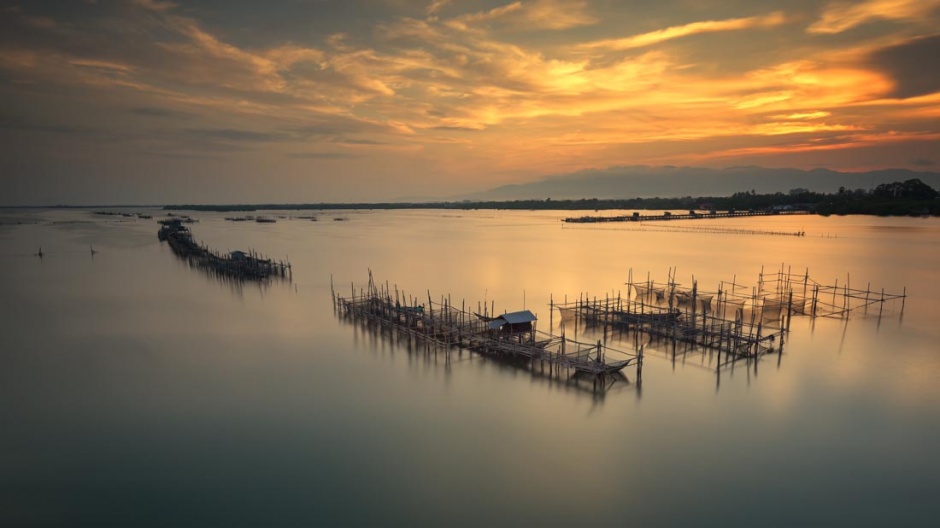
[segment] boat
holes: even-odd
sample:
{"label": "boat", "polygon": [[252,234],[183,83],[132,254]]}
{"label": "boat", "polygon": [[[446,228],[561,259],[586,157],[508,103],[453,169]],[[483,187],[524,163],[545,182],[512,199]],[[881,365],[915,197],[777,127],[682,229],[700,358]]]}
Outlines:
{"label": "boat", "polygon": [[573,364],[573,368],[577,371],[592,374],[613,374],[621,371],[630,364],[632,360],[624,360],[610,363],[601,363],[594,361]]}

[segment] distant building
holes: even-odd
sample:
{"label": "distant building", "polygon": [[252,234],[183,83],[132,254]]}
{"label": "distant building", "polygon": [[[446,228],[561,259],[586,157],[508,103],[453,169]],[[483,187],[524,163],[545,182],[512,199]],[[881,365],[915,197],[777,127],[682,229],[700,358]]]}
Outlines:
{"label": "distant building", "polygon": [[230,252],[230,258],[233,260],[243,260],[247,259],[248,256],[246,252],[238,250],[235,250]]}
{"label": "distant building", "polygon": [[789,195],[794,196],[792,195],[796,195],[805,194],[810,192],[808,189],[804,188],[794,188],[789,191]]}

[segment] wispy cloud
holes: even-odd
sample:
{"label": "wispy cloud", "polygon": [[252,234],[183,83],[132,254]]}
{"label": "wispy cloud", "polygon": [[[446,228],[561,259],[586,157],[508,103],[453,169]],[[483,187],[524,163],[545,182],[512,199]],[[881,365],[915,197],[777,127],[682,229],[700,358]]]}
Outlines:
{"label": "wispy cloud", "polygon": [[193,135],[213,139],[217,139],[242,142],[271,142],[279,140],[283,137],[277,134],[248,130],[224,129],[186,129],[185,131]]}
{"label": "wispy cloud", "polygon": [[824,151],[844,150],[913,141],[917,142],[934,141],[940,140],[940,133],[905,133],[890,131],[892,132],[863,132],[855,134],[840,134],[835,136],[808,141],[794,141],[771,146],[749,147],[715,151],[705,155],[697,156],[698,160],[727,158],[733,158],[745,156],[798,153]]}
{"label": "wispy cloud", "polygon": [[450,0],[432,0],[425,11],[429,15],[433,15],[437,13],[445,6],[450,3]]}
{"label": "wispy cloud", "polygon": [[807,28],[808,33],[827,34],[839,33],[874,20],[919,20],[940,7],[940,0],[867,0],[860,2],[848,2],[844,1],[832,2],[825,6],[818,20]]}
{"label": "wispy cloud", "polygon": [[579,44],[577,48],[585,50],[625,50],[649,46],[670,40],[699,34],[771,27],[783,24],[788,20],[783,13],[778,11],[767,15],[743,18],[709,21],[701,21],[678,26],[674,26],[663,29],[618,39],[607,39]]}
{"label": "wispy cloud", "polygon": [[830,112],[820,111],[810,112],[797,113],[786,115],[780,115],[772,116],[772,119],[783,120],[804,120],[819,119],[827,117],[832,114]]}
{"label": "wispy cloud", "polygon": [[156,12],[165,12],[178,7],[178,4],[170,1],[150,0],[132,0],[132,4],[143,9]]}
{"label": "wispy cloud", "polygon": [[349,159],[360,157],[361,156],[351,153],[329,152],[297,152],[287,154],[288,157],[302,159],[328,160]]}
{"label": "wispy cloud", "polygon": [[157,118],[169,118],[190,117],[189,114],[166,108],[147,106],[141,106],[130,109],[130,112],[136,115]]}
{"label": "wispy cloud", "polygon": [[584,0],[534,0],[530,1],[518,1],[490,9],[458,16],[444,22],[450,27],[461,30],[467,30],[474,26],[483,25],[491,23],[500,24],[523,29],[536,29],[561,30],[581,26],[591,25],[599,22],[596,17],[590,14],[588,2]]}

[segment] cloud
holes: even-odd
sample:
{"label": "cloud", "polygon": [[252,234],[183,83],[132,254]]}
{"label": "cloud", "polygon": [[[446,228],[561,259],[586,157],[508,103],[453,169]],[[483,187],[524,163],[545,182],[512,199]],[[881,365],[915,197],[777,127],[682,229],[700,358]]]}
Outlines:
{"label": "cloud", "polygon": [[225,128],[219,129],[214,129],[210,128],[204,129],[191,128],[184,131],[191,135],[209,139],[242,142],[261,142],[263,143],[272,142],[283,139],[283,135],[270,133],[247,130],[229,129]]}
{"label": "cloud", "polygon": [[[242,159],[270,152],[284,158],[371,160],[379,170],[408,163],[430,174],[483,174],[493,178],[624,162],[662,161],[714,152],[749,153],[774,138],[784,148],[821,150],[838,136],[845,145],[894,141],[925,141],[940,117],[935,75],[936,37],[913,38],[916,27],[857,38],[847,34],[834,46],[787,22],[799,17],[798,12],[680,23],[693,15],[649,17],[639,23],[617,8],[595,13],[587,2],[520,1],[469,12],[462,2],[431,2],[409,7],[404,16],[386,16],[374,25],[339,21],[321,33],[289,38],[280,33],[247,32],[225,25],[225,17],[152,0],[97,5],[88,19],[33,26],[24,12],[0,22],[0,75],[9,80],[2,90],[36,124],[29,134],[93,137],[64,125],[100,129],[138,151],[182,158],[210,153]],[[722,38],[685,39],[690,36],[723,32]],[[601,35],[633,35],[620,39],[590,40]]]}
{"label": "cloud", "polygon": [[679,26],[674,26],[659,30],[619,39],[609,39],[579,44],[577,48],[583,50],[624,50],[649,46],[670,40],[698,34],[741,30],[755,28],[766,28],[784,24],[787,20],[783,13],[778,11],[767,15],[743,18],[696,22]]}
{"label": "cloud", "polygon": [[823,10],[819,19],[807,28],[807,33],[828,34],[840,33],[865,23],[875,20],[897,20],[916,21],[930,14],[940,6],[940,0],[869,0],[860,2],[853,2],[839,1],[829,3]]}
{"label": "cloud", "polygon": [[893,87],[891,80],[879,72],[864,68],[863,65],[841,64],[831,64],[824,61],[799,60],[774,65],[747,73],[746,78],[755,89],[735,101],[735,107],[741,109],[767,109],[797,106],[802,107],[828,108],[859,103],[888,95]]}
{"label": "cloud", "polygon": [[540,0],[532,2],[527,2],[518,20],[513,23],[518,27],[557,30],[593,25],[599,22],[598,18],[589,13],[588,2],[581,0]]}
{"label": "cloud", "polygon": [[937,142],[940,138],[940,133],[908,133],[886,132],[862,132],[851,134],[844,134],[807,140],[805,139],[768,146],[748,147],[715,151],[696,158],[700,160],[707,159],[730,158],[758,155],[787,154],[854,149],[889,144],[896,144],[913,141],[920,142],[924,141]]}
{"label": "cloud", "polygon": [[70,64],[74,66],[89,68],[113,73],[124,74],[132,73],[134,67],[124,64],[102,60],[78,59],[74,59],[69,61]]}
{"label": "cloud", "polygon": [[891,77],[895,84],[892,95],[901,98],[906,98],[929,94],[940,91],[940,36],[934,36],[914,39],[904,43],[879,50],[871,55],[870,62],[875,68]]}
{"label": "cloud", "polygon": [[177,8],[178,4],[169,1],[151,0],[133,0],[132,4],[145,10],[163,13],[164,12]]}
{"label": "cloud", "polygon": [[805,112],[783,115],[772,116],[772,119],[783,120],[808,120],[824,118],[830,116],[831,112],[821,111],[816,111],[814,112]]}
{"label": "cloud", "polygon": [[164,118],[189,117],[189,114],[167,108],[146,106],[141,106],[130,109],[130,112],[134,114],[147,117]]}
{"label": "cloud", "polygon": [[54,29],[59,25],[51,18],[44,16],[27,15],[20,6],[9,6],[0,8],[0,14],[9,17],[19,19],[24,25],[35,29],[44,30]]}
{"label": "cloud", "polygon": [[490,24],[490,23],[504,25],[519,29],[535,29],[560,30],[583,26],[592,25],[598,22],[597,18],[589,13],[588,4],[585,0],[535,0],[526,2],[518,1],[483,11],[462,15],[446,21],[446,25],[459,30],[468,30],[475,26]]}
{"label": "cloud", "polygon": [[934,160],[926,158],[917,158],[912,160],[911,161],[911,165],[921,167],[929,167],[936,166],[937,162]]}
{"label": "cloud", "polygon": [[290,153],[286,155],[291,158],[306,159],[315,159],[319,160],[326,159],[351,159],[359,157],[358,155],[349,153],[327,152],[298,152],[296,153]]}
{"label": "cloud", "polygon": [[434,0],[427,6],[426,13],[429,15],[433,15],[437,13],[445,6],[450,3],[450,0]]}

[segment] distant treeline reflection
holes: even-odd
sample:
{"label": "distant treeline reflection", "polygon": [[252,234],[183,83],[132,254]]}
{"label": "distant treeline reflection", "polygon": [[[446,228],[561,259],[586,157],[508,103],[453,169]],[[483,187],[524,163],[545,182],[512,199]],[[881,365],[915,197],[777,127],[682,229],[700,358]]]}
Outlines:
{"label": "distant treeline reflection", "polygon": [[634,209],[665,210],[672,209],[695,210],[767,210],[778,208],[812,211],[823,215],[838,214],[860,214],[890,216],[911,216],[940,215],[940,193],[917,178],[906,181],[882,184],[870,190],[841,188],[836,193],[821,193],[800,189],[793,189],[787,193],[759,194],[753,191],[745,191],[722,197],[705,196],[701,197],[602,199],[574,199],[566,200],[538,199],[502,201],[347,203],[191,205],[166,205],[164,210],[184,210],[225,212],[267,210],[412,209],[453,209],[464,210],[481,209],[504,210],[611,210]]}

